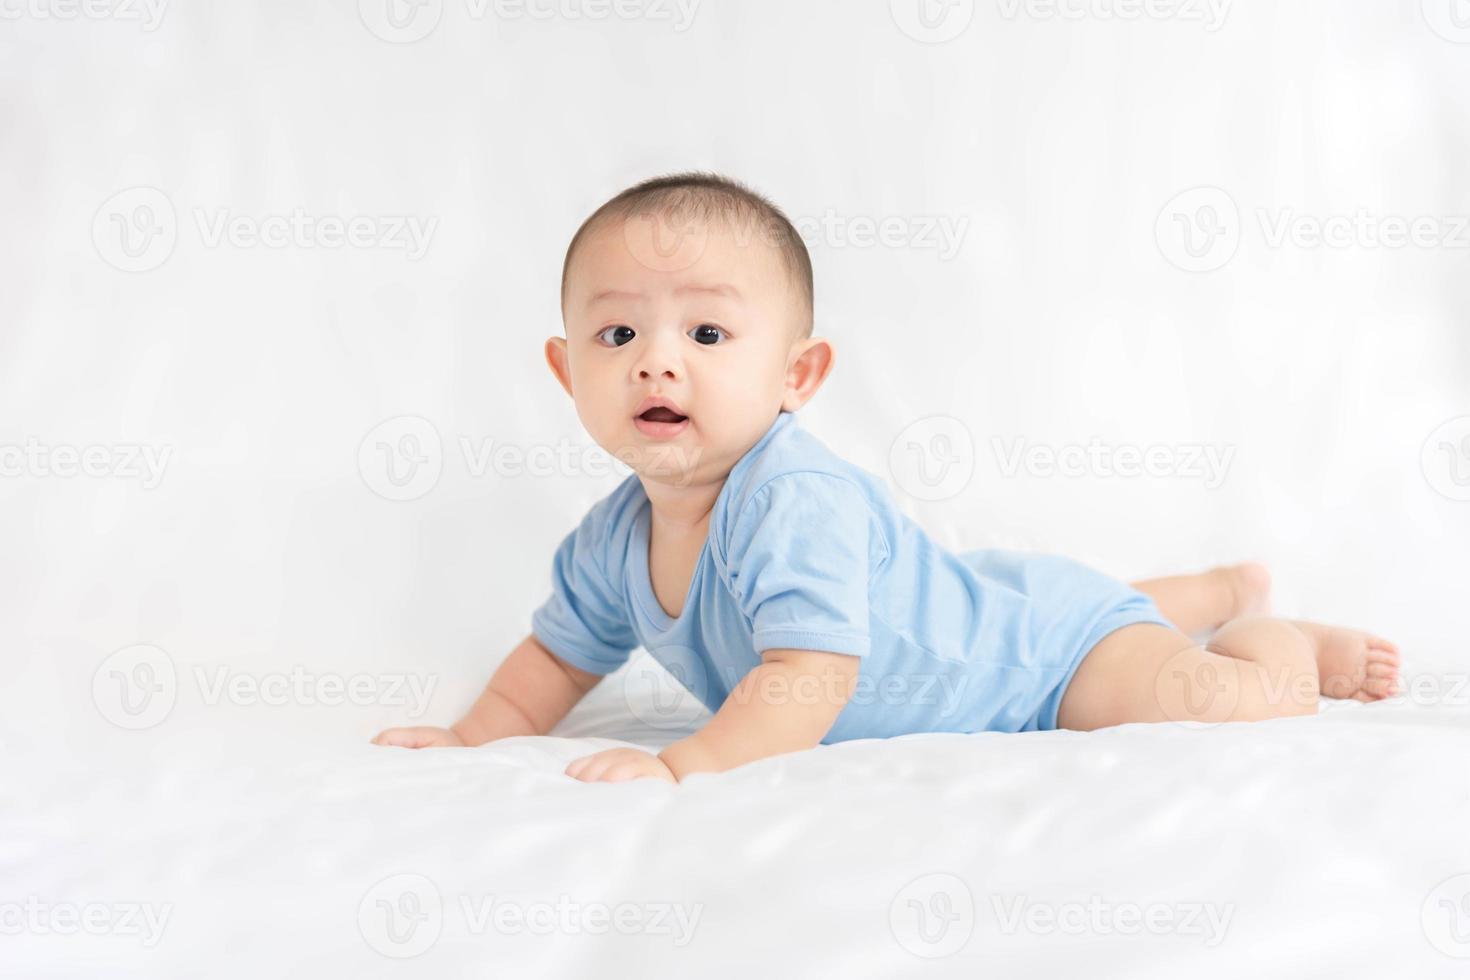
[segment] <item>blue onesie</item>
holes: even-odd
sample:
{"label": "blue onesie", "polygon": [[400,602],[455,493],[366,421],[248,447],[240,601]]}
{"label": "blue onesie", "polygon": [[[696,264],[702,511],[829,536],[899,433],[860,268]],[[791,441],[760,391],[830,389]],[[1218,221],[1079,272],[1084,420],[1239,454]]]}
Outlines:
{"label": "blue onesie", "polygon": [[714,504],[704,545],[680,617],[670,618],[656,600],[649,575],[650,502],[634,474],[593,507],[557,549],[553,560],[551,597],[533,614],[533,633],[554,655],[583,670],[605,675],[626,662],[640,644],[713,711],[770,648],[830,651],[862,658],[857,687],[823,742],[930,732],[1054,730],[1062,694],[1082,659],[1106,634],[1133,623],[1168,624],[1149,596],[1066,558],[997,550],[952,553],[901,512],[882,480],[842,460],[798,424],[795,414],[782,412],[761,439],[733,467]]}

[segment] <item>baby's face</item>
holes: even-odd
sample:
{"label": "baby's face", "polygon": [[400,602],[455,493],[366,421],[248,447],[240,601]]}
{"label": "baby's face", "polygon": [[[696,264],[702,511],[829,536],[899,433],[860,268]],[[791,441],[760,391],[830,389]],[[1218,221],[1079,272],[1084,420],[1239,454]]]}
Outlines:
{"label": "baby's face", "polygon": [[764,434],[782,409],[795,410],[815,392],[803,386],[804,349],[825,342],[799,338],[804,309],[777,248],[757,236],[742,235],[719,220],[687,230],[681,239],[652,237],[669,229],[658,218],[636,217],[592,228],[573,255],[564,298],[565,337],[548,340],[547,355],[555,373],[572,396],[582,423],[601,447],[627,463],[644,478],[683,485],[721,480],[738,459]]}

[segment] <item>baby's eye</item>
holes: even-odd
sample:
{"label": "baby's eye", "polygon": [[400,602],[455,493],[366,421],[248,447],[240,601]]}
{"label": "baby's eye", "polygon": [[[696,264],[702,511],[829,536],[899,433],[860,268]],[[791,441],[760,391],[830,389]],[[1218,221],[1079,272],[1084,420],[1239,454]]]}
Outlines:
{"label": "baby's eye", "polygon": [[615,347],[624,345],[634,339],[635,332],[632,328],[625,325],[615,325],[604,328],[597,335],[597,339],[605,345]]}
{"label": "baby's eye", "polygon": [[729,338],[720,327],[707,324],[701,324],[689,332],[689,336],[697,342],[703,345],[713,345]]}

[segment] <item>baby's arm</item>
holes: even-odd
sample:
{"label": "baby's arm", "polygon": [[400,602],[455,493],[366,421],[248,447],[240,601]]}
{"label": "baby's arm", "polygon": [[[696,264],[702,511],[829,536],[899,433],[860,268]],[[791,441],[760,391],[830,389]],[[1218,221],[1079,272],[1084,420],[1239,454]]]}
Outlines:
{"label": "baby's arm", "polygon": [[425,726],[386,729],[372,740],[374,744],[417,748],[441,746],[476,746],[492,740],[514,736],[547,734],[601,679],[601,675],[586,672],[560,660],[531,635],[518,645],[495,672],[484,691],[463,719],[448,729]]}
{"label": "baby's arm", "polygon": [[659,756],[678,779],[693,772],[721,771],[773,755],[813,748],[826,736],[853,692],[859,675],[860,658],[844,654],[778,648],[764,652],[762,664],[745,676],[702,730],[666,748]]}
{"label": "baby's arm", "polygon": [[774,648],[762,654],[763,663],[742,679],[711,720],[698,732],[667,747],[656,757],[636,749],[613,749],[577,759],[566,769],[567,774],[584,781],[616,781],[644,777],[680,780],[691,773],[723,771],[764,757],[812,748],[827,734],[855,689],[861,658],[844,654]]}

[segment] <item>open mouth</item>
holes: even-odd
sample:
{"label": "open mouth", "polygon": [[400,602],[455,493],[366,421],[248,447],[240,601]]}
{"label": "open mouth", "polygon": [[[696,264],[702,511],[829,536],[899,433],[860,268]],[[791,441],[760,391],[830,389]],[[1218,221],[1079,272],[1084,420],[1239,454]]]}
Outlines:
{"label": "open mouth", "polygon": [[666,399],[655,399],[666,404],[656,404],[649,406],[634,416],[634,423],[638,430],[646,436],[657,439],[670,439],[679,435],[689,424],[689,417],[680,412]]}
{"label": "open mouth", "polygon": [[639,415],[639,419],[650,422],[665,423],[678,423],[687,421],[687,416],[679,414],[668,408],[660,406],[649,409]]}

